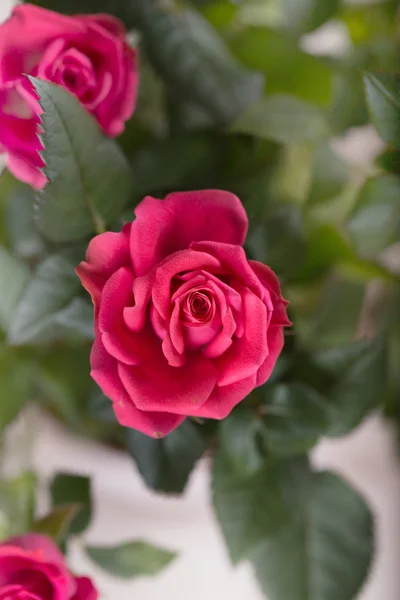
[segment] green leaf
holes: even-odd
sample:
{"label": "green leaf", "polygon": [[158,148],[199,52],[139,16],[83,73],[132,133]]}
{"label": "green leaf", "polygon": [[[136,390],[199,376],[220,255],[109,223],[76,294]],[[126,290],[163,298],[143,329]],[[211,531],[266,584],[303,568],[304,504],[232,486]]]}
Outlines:
{"label": "green leaf", "polygon": [[132,429],[126,430],[126,438],[127,450],[133,458],[146,484],[151,488],[160,492],[179,494],[183,492],[191,472],[196,462],[203,454],[206,448],[206,443],[199,430],[190,420],[185,420],[179,427],[163,439],[159,440],[154,439]]}
{"label": "green leaf", "polygon": [[0,327],[3,331],[7,331],[18,301],[29,278],[29,270],[23,262],[9,253],[7,249],[0,246]]}
{"label": "green leaf", "polygon": [[85,476],[68,473],[57,473],[51,483],[50,487],[53,506],[59,506],[76,503],[83,507],[81,509],[69,526],[69,531],[74,534],[82,533],[90,524],[92,513],[91,485],[90,478]]}
{"label": "green leaf", "polygon": [[315,363],[336,377],[336,381],[329,393],[328,398],[331,406],[330,425],[327,435],[338,437],[345,435],[359,425],[362,420],[374,409],[380,405],[387,388],[387,369],[388,365],[387,346],[384,338],[377,338],[373,340],[365,340],[354,342],[345,346],[333,348],[317,352],[314,357]]}
{"label": "green leaf", "polygon": [[309,140],[320,140],[328,135],[327,125],[321,111],[316,107],[292,97],[283,95],[273,95],[262,99],[248,108],[235,120],[230,129],[232,131],[260,137],[283,143],[292,143]]}
{"label": "green leaf", "polygon": [[101,547],[87,546],[86,551],[91,559],[106,572],[117,577],[125,579],[144,576],[152,576],[157,574],[161,571],[177,556],[176,553],[156,547],[143,541],[133,541],[117,546]]}
{"label": "green leaf", "polygon": [[31,399],[35,373],[33,364],[29,361],[22,357],[13,349],[1,347],[0,350],[0,379],[1,383],[0,390],[0,435],[2,434],[5,427],[15,419],[27,401]]}
{"label": "green leaf", "polygon": [[307,307],[309,314],[306,320],[298,324],[300,331],[300,337],[307,346],[322,348],[346,343],[353,339],[359,325],[361,311],[364,301],[366,290],[366,283],[350,277],[339,276],[335,272],[322,286],[318,300],[315,305],[311,305]]}
{"label": "green leaf", "polygon": [[105,423],[115,423],[116,421],[115,413],[114,413],[112,401],[103,394],[100,389],[96,388],[93,392],[90,397],[89,406],[89,410],[90,414],[98,420]]}
{"label": "green leaf", "polygon": [[360,193],[348,223],[348,228],[359,252],[368,255],[375,255],[400,239],[400,179],[393,175],[386,174],[369,179],[365,184]]}
{"label": "green leaf", "polygon": [[331,148],[327,143],[320,143],[316,149],[314,157],[311,186],[308,196],[308,204],[311,205],[329,200],[333,198],[339,194],[347,183],[349,175],[348,168],[344,160],[336,153]]}
{"label": "green leaf", "polygon": [[116,143],[103,135],[94,119],[86,111],[74,96],[60,87],[35,78],[30,78],[39,96],[44,113],[41,117],[44,131],[42,138],[45,149],[42,154],[46,166],[44,170],[49,182],[43,190],[36,195],[36,219],[41,232],[52,242],[70,242],[82,239],[96,232],[99,233],[120,214],[129,199],[131,191],[131,176],[127,161]]}
{"label": "green leaf", "polygon": [[368,72],[364,76],[364,81],[368,107],[372,121],[384,141],[389,144],[393,144],[396,148],[400,148],[400,75],[395,75],[384,73],[377,74]]}
{"label": "green leaf", "polygon": [[294,203],[282,203],[268,215],[263,223],[251,230],[246,243],[253,253],[256,259],[267,263],[278,275],[286,278],[291,276],[299,270],[305,258],[305,242],[301,210]]}
{"label": "green leaf", "polygon": [[0,481],[0,509],[6,516],[8,520],[10,528],[9,533],[11,536],[25,533],[30,530],[33,519],[35,505],[36,485],[36,478],[33,473],[27,472],[17,478],[9,480],[4,480]]}
{"label": "green leaf", "polygon": [[264,403],[262,407],[264,428],[263,434],[266,447],[271,453],[282,456],[287,456],[304,453],[313,447],[321,435],[327,430],[330,420],[330,405],[325,398],[312,389],[300,383],[295,383],[286,385],[266,386],[264,393]]}
{"label": "green leaf", "polygon": [[[263,27],[246,27],[234,32],[230,40],[230,47],[237,58],[249,68],[264,73],[266,80],[266,88],[269,94],[290,94],[302,100],[326,106],[330,105],[332,92],[332,70],[328,63],[320,58],[314,57],[300,50],[296,41],[286,34]],[[309,85],[310,80],[314,83]]]}
{"label": "green leaf", "polygon": [[386,0],[383,2],[379,0],[375,1],[364,2],[359,5],[355,3],[342,3],[340,14],[340,18],[344,23],[352,41],[356,44],[364,44],[368,42],[372,39],[386,40],[396,33],[398,6],[398,0]]}
{"label": "green leaf", "polygon": [[361,497],[335,474],[327,472],[313,473],[303,459],[288,461],[269,461],[255,474],[248,476],[236,473],[230,468],[225,456],[221,455],[215,459],[213,475],[213,493],[215,509],[233,562],[248,558],[252,563],[263,590],[270,600],[353,600],[365,579],[371,560],[373,547],[371,517],[368,509]]}
{"label": "green leaf", "polygon": [[44,250],[44,244],[39,232],[37,225],[34,219],[33,209],[35,196],[34,190],[28,185],[18,182],[8,198],[5,211],[5,220],[7,227],[8,236],[13,253],[23,259],[30,259],[35,258],[42,254]]}
{"label": "green leaf", "polygon": [[328,20],[334,17],[339,8],[340,0],[306,0],[282,0],[284,13],[285,17],[284,22],[287,28],[292,32],[299,35],[309,32],[319,27]]}
{"label": "green leaf", "polygon": [[146,53],[156,70],[173,90],[183,99],[194,103],[202,108],[218,122],[227,123],[261,95],[263,88],[263,77],[256,73],[251,73],[235,62],[216,33],[205,19],[197,12],[182,9],[174,11],[162,6],[149,3],[141,12],[141,23],[142,39]]}
{"label": "green leaf", "polygon": [[[8,340],[10,344],[15,345],[53,341],[67,330],[65,326],[69,324],[69,320],[76,310],[75,296],[80,290],[80,283],[74,271],[75,264],[67,255],[57,254],[47,258],[40,264],[23,292],[15,309],[8,332]],[[71,329],[76,330],[76,319]]]}
{"label": "green leaf", "polygon": [[377,164],[382,168],[390,173],[393,173],[399,176],[400,174],[400,148],[399,150],[388,147],[377,157]]}
{"label": "green leaf", "polygon": [[225,419],[221,423],[219,429],[219,441],[222,449],[228,458],[231,464],[237,471],[251,473],[259,469],[263,460],[262,450],[259,444],[263,427],[261,419],[254,413],[249,410],[235,410]]}
{"label": "green leaf", "polygon": [[153,142],[134,155],[132,164],[135,183],[135,197],[140,198],[147,194],[165,193],[169,191],[177,191],[204,187],[204,182],[210,173],[215,171],[214,163],[218,160],[218,148],[215,136],[204,134],[174,136],[165,140]]}
{"label": "green leaf", "polygon": [[69,504],[71,505],[60,506],[44,517],[33,522],[31,530],[35,533],[38,533],[46,535],[58,542],[63,542],[70,531],[71,526],[81,509],[81,505],[77,504]]}

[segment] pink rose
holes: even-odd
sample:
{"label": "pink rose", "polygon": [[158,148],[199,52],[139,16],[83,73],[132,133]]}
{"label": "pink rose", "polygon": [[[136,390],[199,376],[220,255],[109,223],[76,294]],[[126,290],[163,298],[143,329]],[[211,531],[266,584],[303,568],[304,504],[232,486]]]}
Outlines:
{"label": "pink rose", "polygon": [[290,324],[286,314],[286,301],[282,298],[278,279],[268,266],[247,259],[243,247],[248,225],[245,211],[238,198],[229,192],[210,190],[170,194],[162,201],[147,196],[137,207],[135,221],[124,226],[121,233],[105,233],[94,238],[89,244],[86,260],[79,265],[77,272],[85,288],[90,292],[95,308],[95,340],[91,355],[92,376],[106,395],[111,398],[119,422],[154,437],[161,437],[172,431],[188,416],[222,419],[256,387],[262,385],[270,376],[284,343],[283,327]]}
{"label": "pink rose", "polygon": [[46,536],[34,534],[28,534],[18,538],[14,538],[0,544],[0,600],[97,600],[98,594],[90,579],[83,577],[75,577],[68,571],[62,554],[50,539]]}
{"label": "pink rose", "polygon": [[138,80],[136,51],[128,46],[123,25],[116,19],[108,15],[66,16],[31,5],[25,4],[14,8],[11,17],[0,26],[0,152],[7,152],[7,166],[15,176],[39,189],[45,185],[46,179],[40,169],[44,164],[37,151],[42,149],[37,136],[41,111],[32,86],[24,75],[28,74],[61,85],[75,95],[87,110],[92,113],[108,136],[117,136],[123,131],[124,123],[132,115],[135,105]]}

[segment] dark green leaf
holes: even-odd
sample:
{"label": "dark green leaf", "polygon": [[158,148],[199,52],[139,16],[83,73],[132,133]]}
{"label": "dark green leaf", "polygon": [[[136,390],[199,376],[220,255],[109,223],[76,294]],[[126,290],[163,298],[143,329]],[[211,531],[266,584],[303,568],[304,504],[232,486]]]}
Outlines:
{"label": "dark green leaf", "polygon": [[142,199],[144,195],[189,189],[202,188],[203,181],[207,179],[207,175],[215,170],[214,164],[218,155],[218,147],[214,136],[203,134],[196,134],[177,137],[155,142],[135,154],[132,162],[135,184],[135,197]]}
{"label": "dark green leaf", "polygon": [[231,127],[231,131],[248,134],[283,143],[292,143],[309,140],[320,140],[328,135],[328,130],[323,114],[317,107],[299,100],[293,97],[281,95],[273,95],[262,99],[245,110],[235,121]]}
{"label": "dark green leaf", "polygon": [[267,449],[273,454],[285,456],[306,452],[314,446],[320,436],[327,430],[330,420],[330,404],[319,394],[312,389],[300,383],[294,383],[286,385],[266,386],[264,394],[264,402],[262,410],[265,415],[263,421],[264,425],[263,436]]}
{"label": "dark green leaf", "polygon": [[364,81],[368,105],[372,121],[385,142],[391,144],[400,149],[400,75],[365,73],[364,77]]}
{"label": "dark green leaf", "polygon": [[11,480],[4,480],[0,481],[0,510],[7,516],[10,527],[9,535],[17,535],[26,532],[30,530],[33,519],[35,503],[36,485],[36,478],[32,473],[28,472],[19,477]]}
{"label": "dark green leaf", "polygon": [[367,574],[373,549],[371,516],[362,498],[336,475],[326,472],[312,473],[304,460],[269,462],[255,474],[248,476],[240,475],[233,471],[223,455],[216,457],[213,474],[214,506],[233,561],[236,562],[246,558],[252,562],[261,585],[269,600],[352,600],[361,586]]}
{"label": "dark green leaf", "polygon": [[332,82],[332,70],[327,63],[300,50],[296,41],[286,34],[262,27],[245,27],[235,32],[230,41],[230,46],[235,54],[248,68],[263,72],[266,78],[266,88],[269,94],[289,94],[303,100],[327,106],[331,102]]}
{"label": "dark green leaf", "polygon": [[44,244],[34,219],[33,211],[35,195],[34,191],[31,187],[19,181],[13,192],[9,195],[5,213],[5,219],[7,226],[8,235],[13,252],[23,259],[30,259],[35,258],[41,254],[44,250]]}
{"label": "dark green leaf", "polygon": [[371,411],[381,404],[386,389],[388,360],[386,343],[381,337],[374,340],[362,340],[348,345],[319,352],[315,354],[315,363],[324,368],[337,378],[335,383],[328,396],[331,406],[330,427],[326,435],[338,437],[346,434],[356,427]]}
{"label": "dark green leaf", "polygon": [[314,159],[311,186],[308,196],[308,204],[314,204],[319,203],[333,198],[341,192],[348,180],[348,167],[342,158],[336,153],[331,148],[327,143],[320,143],[316,149]]}
{"label": "dark green leaf", "polygon": [[[80,283],[74,271],[75,263],[67,256],[59,254],[45,259],[39,266],[21,295],[13,316],[8,332],[9,343],[16,345],[39,342],[48,342],[56,339],[67,330],[67,326],[74,315],[76,320],[76,302],[74,298],[80,290]],[[76,330],[78,321],[74,320],[72,329]]]}
{"label": "dark green leaf", "polygon": [[118,216],[129,199],[131,191],[131,176],[127,162],[117,144],[102,134],[96,122],[80,104],[74,96],[61,88],[35,78],[30,78],[39,96],[44,113],[41,118],[44,131],[42,138],[45,149],[42,155],[46,164],[45,173],[49,181],[45,189],[37,194],[36,215],[38,225],[42,233],[50,240],[56,242],[69,242],[79,240],[96,232],[101,232],[105,226]]}
{"label": "dark green leaf", "polygon": [[299,35],[309,32],[319,27],[329,19],[333,18],[339,9],[340,0],[282,0],[284,13],[285,17],[284,22],[286,26],[290,31]]}
{"label": "dark green leaf", "polygon": [[247,241],[247,245],[253,253],[256,259],[266,263],[280,276],[287,278],[298,272],[305,258],[305,242],[301,210],[294,204],[281,204],[266,217],[264,223],[251,230]]}
{"label": "dark green leaf", "polygon": [[98,420],[102,422],[109,423],[115,423],[116,421],[115,413],[114,413],[112,401],[104,395],[98,387],[91,394],[89,404],[89,411],[92,416]]}
{"label": "dark green leaf", "polygon": [[145,50],[156,71],[163,77],[169,86],[183,98],[200,106],[217,121],[223,123],[227,123],[261,95],[263,87],[263,76],[249,72],[234,61],[214,30],[200,14],[185,9],[173,11],[150,3],[141,14],[141,28]]}
{"label": "dark green leaf", "polygon": [[38,533],[46,535],[58,542],[63,542],[70,530],[71,525],[81,510],[81,505],[77,504],[72,504],[68,505],[62,506],[56,508],[49,514],[42,518],[33,522],[31,530],[35,533]]}
{"label": "dark green leaf", "polygon": [[400,179],[392,175],[383,175],[369,179],[362,189],[353,210],[348,223],[348,227],[360,253],[371,255],[375,255],[400,239]]}
{"label": "dark green leaf", "polygon": [[154,439],[132,429],[127,429],[126,434],[127,450],[134,459],[145,482],[149,487],[159,492],[174,493],[182,494],[194,465],[204,452],[206,448],[206,442],[201,434],[201,430],[188,420],[185,420],[179,427],[163,439],[159,440]]}
{"label": "dark green leaf", "polygon": [[19,355],[14,349],[0,347],[0,354],[0,436],[4,429],[17,415],[31,396],[34,382],[34,368],[32,364],[24,358]]}
{"label": "dark green leaf", "polygon": [[142,541],[135,541],[116,546],[103,547],[87,546],[86,550],[90,558],[105,571],[117,577],[125,579],[144,576],[152,576],[157,574],[167,566],[177,555],[173,552],[159,548]]}
{"label": "dark green leaf", "polygon": [[393,173],[399,176],[400,174],[400,148],[399,150],[388,147],[377,157],[377,161],[378,165],[388,172]]}
{"label": "dark green leaf", "polygon": [[51,493],[53,506],[59,506],[76,503],[82,507],[77,515],[70,524],[69,529],[70,532],[76,534],[82,533],[90,524],[92,512],[91,483],[89,477],[68,473],[58,473],[51,482]]}
{"label": "dark green leaf", "polygon": [[219,440],[223,451],[228,458],[235,470],[251,473],[259,469],[262,463],[263,459],[261,448],[259,444],[259,436],[263,430],[261,418],[249,410],[236,410],[221,422],[219,429]]}
{"label": "dark green leaf", "polygon": [[12,255],[6,248],[0,246],[0,327],[3,331],[7,331],[11,321],[18,301],[29,278],[29,271],[25,264],[20,260]]}

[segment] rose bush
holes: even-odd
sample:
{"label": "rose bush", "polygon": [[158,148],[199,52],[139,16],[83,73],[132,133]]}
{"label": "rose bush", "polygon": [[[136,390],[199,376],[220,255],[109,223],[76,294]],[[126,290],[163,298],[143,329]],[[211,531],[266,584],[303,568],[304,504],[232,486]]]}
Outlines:
{"label": "rose bush", "polygon": [[46,536],[34,534],[29,534],[6,541],[0,545],[0,600],[97,600],[98,594],[90,579],[85,577],[74,577],[69,571],[64,561],[64,557],[52,541]]}
{"label": "rose bush", "polygon": [[91,356],[92,376],[106,395],[112,399],[116,416],[121,424],[137,429],[153,437],[161,437],[172,431],[188,416],[222,419],[257,386],[262,385],[269,377],[283,346],[283,327],[290,324],[286,314],[286,301],[282,298],[277,277],[266,265],[247,259],[242,247],[247,233],[247,216],[238,198],[229,192],[210,190],[170,194],[162,201],[147,196],[137,207],[135,221],[126,225],[120,233],[107,232],[96,237],[90,242],[85,261],[79,265],[77,272],[85,288],[90,292],[95,308],[95,341]]}
{"label": "rose bush", "polygon": [[10,18],[0,26],[0,152],[7,153],[7,166],[16,177],[37,188],[42,188],[47,180],[41,170],[44,163],[38,152],[42,147],[39,139],[41,110],[32,86],[25,75],[35,76],[60,85],[76,96],[87,110],[93,114],[106,134],[111,137],[119,135],[123,130],[125,121],[132,115],[135,104],[138,80],[136,51],[127,45],[124,26],[112,16],[100,14],[69,17],[31,5],[27,4],[15,7]]}

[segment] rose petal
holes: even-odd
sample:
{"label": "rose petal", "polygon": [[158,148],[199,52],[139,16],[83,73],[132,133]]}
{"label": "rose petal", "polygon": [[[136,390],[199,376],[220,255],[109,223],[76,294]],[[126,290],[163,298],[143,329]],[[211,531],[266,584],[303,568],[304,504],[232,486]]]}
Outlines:
{"label": "rose petal", "polygon": [[71,600],[98,600],[98,593],[90,579],[86,577],[76,577],[75,580],[77,587],[75,595],[73,596]]}
{"label": "rose petal", "polygon": [[232,244],[242,245],[247,233],[247,217],[244,209],[238,198],[233,194],[219,190],[204,190],[203,191],[172,193],[163,200],[158,200],[148,196],[135,209],[136,219],[133,224],[131,240],[132,260],[137,274],[141,275],[146,273],[154,266],[167,256],[177,251],[189,248],[190,244],[195,241],[210,240]]}
{"label": "rose petal", "polygon": [[243,335],[240,339],[236,339],[230,348],[218,359],[215,362],[218,372],[218,386],[225,386],[247,378],[255,373],[263,363],[268,354],[267,337],[267,311],[263,302],[254,294],[245,287],[242,293],[244,324],[244,331]]}
{"label": "rose petal", "polygon": [[157,438],[163,437],[172,431],[182,423],[186,416],[162,412],[147,412],[137,409],[129,395],[123,386],[118,373],[118,363],[106,351],[101,341],[97,338],[94,343],[91,355],[91,362],[92,368],[91,375],[102,390],[104,394],[110,398],[113,402],[113,408],[117,419],[120,424],[124,426],[136,429],[147,435]]}
{"label": "rose petal", "polygon": [[76,272],[86,290],[91,294],[93,302],[98,302],[105,283],[113,273],[123,266],[129,266],[130,261],[129,246],[129,239],[131,224],[125,225],[120,233],[107,232],[94,237],[90,242],[86,254],[86,261],[82,261],[77,267]]}
{"label": "rose petal", "polygon": [[222,329],[207,346],[204,350],[204,356],[209,359],[214,359],[220,356],[232,345],[233,341],[232,337],[236,329],[236,323],[232,313],[232,309],[228,307],[225,317],[223,321]]}
{"label": "rose petal", "polygon": [[186,364],[181,367],[170,367],[161,351],[152,360],[137,367],[120,364],[118,368],[120,376],[125,388],[136,406],[141,410],[169,412],[189,416],[208,399],[216,383],[217,374],[214,365],[200,355],[188,356]]}
{"label": "rose petal", "polygon": [[215,272],[221,272],[221,267],[219,261],[206,253],[189,250],[183,250],[185,251],[177,252],[166,259],[155,269],[155,277],[152,292],[153,303],[160,314],[165,320],[168,320],[170,308],[171,288],[171,281],[177,275],[186,271],[202,269],[209,269]]}
{"label": "rose petal", "polygon": [[257,373],[257,386],[264,384],[269,378],[275,366],[277,360],[284,346],[284,334],[281,326],[273,325],[269,327],[267,337],[268,351],[269,351],[268,355],[263,363],[260,367]]}
{"label": "rose petal", "polygon": [[272,323],[277,325],[288,326],[292,324],[287,316],[286,309],[288,303],[282,296],[279,281],[276,275],[268,266],[256,261],[249,261],[249,263],[254,272],[257,276],[266,290],[271,296],[273,308]]}
{"label": "rose petal", "polygon": [[195,416],[205,418],[222,419],[226,418],[234,407],[245,398],[256,386],[256,373],[249,377],[232,384],[224,386],[216,386],[208,400],[192,415]]}

